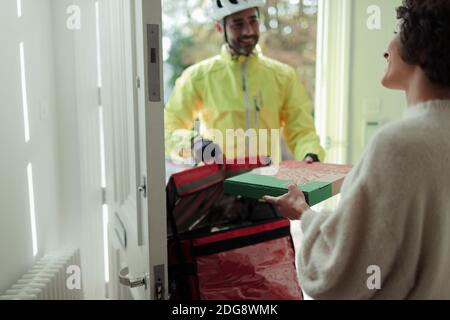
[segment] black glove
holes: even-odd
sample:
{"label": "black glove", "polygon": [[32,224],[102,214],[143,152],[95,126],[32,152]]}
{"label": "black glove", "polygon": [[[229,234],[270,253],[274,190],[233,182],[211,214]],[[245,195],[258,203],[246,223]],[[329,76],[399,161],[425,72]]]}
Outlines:
{"label": "black glove", "polygon": [[192,140],[192,148],[194,159],[197,164],[203,162],[209,164],[215,163],[222,164],[224,163],[223,154],[221,148],[215,143],[210,140],[199,138],[198,137]]}
{"label": "black glove", "polygon": [[321,162],[320,161],[317,155],[312,153],[307,153],[304,159],[304,161],[305,161],[309,163],[317,162]]}

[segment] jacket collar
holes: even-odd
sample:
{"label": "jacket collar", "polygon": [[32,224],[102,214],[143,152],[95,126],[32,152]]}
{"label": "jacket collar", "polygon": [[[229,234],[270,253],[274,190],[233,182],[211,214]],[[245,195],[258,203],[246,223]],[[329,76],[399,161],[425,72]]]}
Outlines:
{"label": "jacket collar", "polygon": [[224,60],[228,62],[237,62],[242,63],[249,59],[251,59],[251,60],[260,58],[262,55],[262,51],[258,43],[252,53],[248,56],[233,54],[232,53],[228,45],[229,44],[223,44],[221,48],[221,55]]}

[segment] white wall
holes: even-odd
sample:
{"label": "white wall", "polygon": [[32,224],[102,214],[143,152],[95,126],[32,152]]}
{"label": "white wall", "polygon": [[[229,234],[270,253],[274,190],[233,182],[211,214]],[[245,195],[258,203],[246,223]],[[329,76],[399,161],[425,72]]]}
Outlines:
{"label": "white wall", "polygon": [[[33,163],[33,172],[35,203],[39,256],[47,251],[51,250],[59,244],[60,206],[59,180],[54,72],[53,65],[53,51],[50,0],[22,0],[22,17],[18,19],[16,0],[1,0],[0,5],[0,126],[0,199],[0,293],[6,289],[34,263],[32,246],[26,164]],[[24,41],[29,115],[31,141],[25,144],[20,72],[19,41]]]}
{"label": "white wall", "polygon": [[80,150],[78,132],[78,124],[76,88],[75,85],[76,79],[74,34],[76,31],[69,30],[66,26],[66,22],[68,15],[66,13],[67,7],[74,1],[68,0],[51,0],[53,17],[53,30],[54,48],[53,46],[56,86],[56,93],[55,98],[57,106],[57,115],[58,147],[60,164],[59,167],[60,178],[59,182],[61,186],[60,193],[61,201],[62,225],[61,242],[79,247],[81,234],[79,231],[81,230],[81,193],[80,176],[81,174],[79,156]]}
{"label": "white wall", "polygon": [[[391,121],[400,117],[406,105],[405,99],[402,92],[385,89],[380,83],[383,76],[386,64],[383,54],[386,50],[389,42],[394,36],[394,31],[397,25],[395,8],[400,5],[401,0],[352,0],[352,17],[351,28],[352,32],[350,56],[351,76],[350,80],[349,139],[348,158],[351,163],[355,163],[359,157],[371,134],[365,134],[366,122],[375,121],[381,123]],[[369,30],[366,25],[368,17],[367,8],[371,5],[377,5],[381,10],[381,30]],[[379,112],[377,109],[379,103]]]}

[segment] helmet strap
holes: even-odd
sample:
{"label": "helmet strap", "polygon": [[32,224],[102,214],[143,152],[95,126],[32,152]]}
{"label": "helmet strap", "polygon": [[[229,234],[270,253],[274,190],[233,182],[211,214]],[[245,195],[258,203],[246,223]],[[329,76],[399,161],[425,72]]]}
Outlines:
{"label": "helmet strap", "polygon": [[235,54],[240,55],[238,51],[234,48],[233,47],[231,44],[230,42],[229,44],[228,38],[226,26],[226,17],[225,17],[222,22],[223,27],[224,31],[224,38],[225,42],[229,47],[230,48],[233,50]]}
{"label": "helmet strap", "polygon": [[222,23],[224,31],[224,38],[226,45],[227,43],[229,47],[235,51],[231,44],[229,43],[228,38],[226,26],[226,17],[224,17]]}
{"label": "helmet strap", "polygon": [[226,26],[226,17],[222,19],[222,24],[224,32],[224,37],[225,41],[229,46],[227,33]]}

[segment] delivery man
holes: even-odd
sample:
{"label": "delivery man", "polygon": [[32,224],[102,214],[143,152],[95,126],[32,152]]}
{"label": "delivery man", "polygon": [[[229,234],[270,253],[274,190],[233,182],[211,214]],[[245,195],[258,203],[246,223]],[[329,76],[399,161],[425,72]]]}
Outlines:
{"label": "delivery man", "polygon": [[[177,81],[171,96],[165,108],[165,127],[166,155],[172,158],[186,156],[186,150],[190,150],[193,157],[198,161],[211,159],[220,161],[223,152],[227,159],[239,157],[240,134],[245,136],[245,155],[250,155],[254,152],[271,157],[273,162],[279,162],[281,156],[280,136],[275,133],[282,131],[284,140],[296,160],[323,161],[324,152],[314,126],[311,102],[304,87],[299,80],[295,71],[292,67],[264,56],[258,46],[259,36],[259,8],[264,5],[265,0],[210,0],[210,13],[216,21],[216,30],[224,34],[225,42],[219,55],[200,62],[186,69]],[[202,126],[198,133],[194,131],[194,122],[198,118]],[[259,145],[252,147],[254,140]]]}

